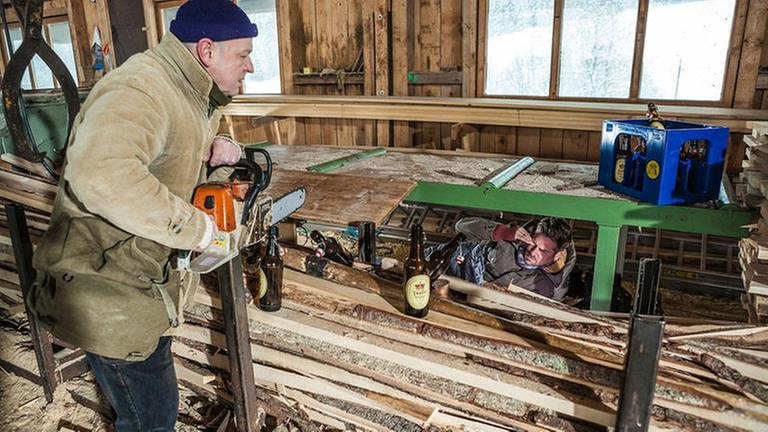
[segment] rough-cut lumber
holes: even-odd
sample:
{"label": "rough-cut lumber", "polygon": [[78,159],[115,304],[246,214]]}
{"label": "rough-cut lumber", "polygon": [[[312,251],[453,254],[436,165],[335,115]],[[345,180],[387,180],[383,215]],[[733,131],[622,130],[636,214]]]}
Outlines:
{"label": "rough-cut lumber", "polygon": [[[459,416],[473,414],[472,422],[522,430],[583,428],[587,425],[610,425],[616,402],[621,355],[606,358],[595,354],[601,338],[613,341],[627,326],[622,322],[549,305],[523,293],[509,293],[510,299],[528,301],[546,315],[539,330],[554,342],[563,338],[565,332],[554,323],[589,325],[612,330],[597,335],[570,333],[573,351],[509,333],[510,323],[523,327],[539,313],[514,313],[517,322],[481,311],[476,315],[466,313],[468,307],[437,298],[426,321],[402,316],[399,286],[357,270],[327,263],[322,272],[324,280],[286,270],[282,310],[271,315],[251,307],[251,338],[255,361],[266,367],[289,370],[306,377],[329,379],[369,399],[339,399],[340,394],[320,396],[307,381],[269,371],[269,377],[278,377],[285,389],[295,392],[293,401],[302,400],[308,412],[323,404],[354,409],[359,417],[352,422],[364,428],[388,427],[378,415],[383,405],[423,428],[436,413],[427,408],[432,403],[454,410]],[[761,365],[751,360],[755,355],[736,355],[713,346],[711,338],[701,338],[708,351],[732,360],[723,369],[689,347],[682,350],[678,344],[667,344],[655,401],[655,427],[685,430],[760,430],[768,414],[753,383]],[[217,299],[208,292],[200,291],[191,315],[212,324],[219,318],[216,311]],[[287,265],[302,267],[301,253],[289,250],[284,257]],[[473,297],[497,296],[504,293],[486,289]],[[739,379],[732,371],[741,371],[750,382]],[[215,341],[192,335],[199,342],[207,344]],[[577,346],[593,344],[582,351]],[[493,376],[493,384],[483,378]]]}
{"label": "rough-cut lumber", "polygon": [[284,170],[274,169],[271,183],[266,192],[272,196],[277,197],[300,186],[305,187],[307,192],[305,205],[292,215],[297,218],[346,226],[350,222],[360,220],[370,220],[381,226],[389,215],[417,184],[413,181],[392,179],[384,182],[376,178]]}

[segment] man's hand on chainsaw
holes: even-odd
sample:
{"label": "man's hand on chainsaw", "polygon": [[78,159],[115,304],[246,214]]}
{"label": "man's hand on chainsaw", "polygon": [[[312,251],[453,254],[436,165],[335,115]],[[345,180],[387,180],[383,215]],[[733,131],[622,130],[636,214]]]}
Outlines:
{"label": "man's hand on chainsaw", "polygon": [[239,161],[242,156],[242,147],[228,137],[222,136],[216,136],[208,152],[204,157],[204,162],[206,162],[212,167],[227,165],[233,165]]}
{"label": "man's hand on chainsaw", "polygon": [[219,236],[219,231],[217,226],[212,216],[206,214],[206,229],[204,237],[193,251],[196,252],[202,252],[204,251],[213,244],[213,240]]}

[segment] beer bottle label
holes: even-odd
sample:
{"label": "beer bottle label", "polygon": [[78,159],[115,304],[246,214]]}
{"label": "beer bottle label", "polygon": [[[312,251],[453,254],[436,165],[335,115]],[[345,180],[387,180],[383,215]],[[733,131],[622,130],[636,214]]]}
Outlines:
{"label": "beer bottle label", "polygon": [[623,183],[625,175],[625,169],[626,159],[622,157],[615,160],[614,179],[616,183]]}
{"label": "beer bottle label", "polygon": [[259,281],[259,286],[258,299],[260,299],[266,294],[268,281],[265,274],[261,268],[258,269]]}
{"label": "beer bottle label", "polygon": [[430,280],[428,275],[421,274],[413,276],[407,280],[405,287],[406,300],[411,307],[415,309],[422,309],[428,306],[430,291]]}

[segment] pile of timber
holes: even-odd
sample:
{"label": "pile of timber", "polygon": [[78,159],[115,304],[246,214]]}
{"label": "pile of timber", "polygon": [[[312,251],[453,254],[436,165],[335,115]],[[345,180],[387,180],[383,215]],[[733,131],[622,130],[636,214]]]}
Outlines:
{"label": "pile of timber", "polygon": [[[612,319],[568,307],[521,290],[509,292],[450,280],[451,287],[462,299],[434,298],[429,316],[423,320],[403,315],[401,286],[362,271],[327,262],[319,274],[306,275],[306,251],[286,247],[283,309],[269,314],[249,304],[250,336],[260,412],[287,426],[288,430],[317,431],[329,428],[378,431],[461,430],[587,431],[613,426],[626,348],[627,321]],[[653,426],[658,430],[716,431],[768,430],[768,329],[754,326],[672,322],[667,325],[653,412]],[[173,346],[179,382],[202,395],[226,402],[232,399],[217,283],[204,279],[186,310],[186,323]],[[34,243],[46,228],[56,184],[38,174],[20,174],[0,165],[0,198],[24,204]],[[10,242],[2,219],[0,286],[4,308],[22,309]]]}
{"label": "pile of timber", "polygon": [[[309,252],[286,247],[282,310],[270,314],[250,304],[248,308],[253,368],[260,397],[266,412],[302,430],[320,430],[324,427],[377,431],[464,430],[578,431],[603,430],[614,425],[626,345],[627,323],[564,306],[523,290],[504,291],[447,278],[461,300],[435,297],[426,320],[403,315],[401,286],[361,270],[326,262],[324,266],[310,266],[314,274],[306,274]],[[667,326],[653,410],[653,426],[659,430],[712,431],[768,430],[768,329],[749,325],[671,324]],[[186,312],[187,322],[173,349],[182,366],[199,372],[186,372],[179,379],[208,393],[227,396],[227,361],[220,304],[215,283],[202,282]]]}
{"label": "pile of timber", "polygon": [[765,198],[768,194],[768,122],[748,122],[753,131],[751,135],[745,135],[744,140],[746,147],[746,157],[743,162],[742,183],[739,188],[743,205],[750,207],[759,207],[760,213],[758,221],[750,227],[750,237],[741,240],[739,244],[739,259],[742,269],[742,278],[746,293],[743,297],[742,301],[749,314],[750,323],[768,323],[768,202]]}
{"label": "pile of timber", "polygon": [[[57,190],[57,184],[40,165],[31,163],[21,158],[6,153],[0,156],[0,199],[1,203],[12,202],[21,204],[25,207],[26,219],[32,241],[35,245],[43,233],[47,230],[53,205],[53,201]],[[0,309],[9,315],[13,315],[24,310],[18,275],[16,271],[14,258],[4,205],[0,205]]]}

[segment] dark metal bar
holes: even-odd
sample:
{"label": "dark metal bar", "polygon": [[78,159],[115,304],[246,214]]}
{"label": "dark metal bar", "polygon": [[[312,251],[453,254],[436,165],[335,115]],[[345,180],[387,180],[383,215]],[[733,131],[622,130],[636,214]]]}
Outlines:
{"label": "dark metal bar", "polygon": [[637,292],[635,299],[635,307],[630,321],[629,338],[625,362],[622,387],[617,412],[615,430],[621,432],[646,432],[649,427],[658,370],[658,365],[661,353],[665,323],[663,316],[656,316],[658,301],[658,287],[660,271],[660,261],[656,259],[643,259],[640,263]]}
{"label": "dark metal bar", "polygon": [[349,223],[350,226],[355,226],[358,230],[358,258],[360,262],[375,265],[377,256],[376,251],[376,224],[371,221],[357,221]]}
{"label": "dark metal bar", "polygon": [[640,260],[640,264],[638,276],[638,285],[635,299],[634,312],[635,315],[660,315],[657,313],[658,297],[658,289],[660,274],[661,263],[659,259],[644,258]]}
{"label": "dark metal bar", "polygon": [[6,204],[5,209],[12,242],[19,280],[25,302],[25,309],[28,317],[31,337],[35,353],[42,385],[46,399],[49,403],[53,401],[53,396],[57,383],[54,373],[56,365],[53,354],[50,335],[40,324],[31,311],[26,301],[29,297],[31,286],[35,278],[35,271],[32,265],[32,247],[23,207],[18,204]]}
{"label": "dark metal bar", "polygon": [[617,412],[616,431],[623,432],[627,431],[642,432],[647,431],[649,426],[655,388],[664,330],[664,318],[653,316],[637,316],[632,318],[630,329],[629,344],[626,356],[623,383]]}
{"label": "dark metal bar", "polygon": [[5,119],[16,150],[24,158],[33,162],[39,162],[43,160],[45,155],[37,152],[35,141],[30,132],[25,116],[24,103],[21,90],[21,80],[36,53],[46,63],[59,83],[66,102],[68,113],[68,132],[71,131],[72,125],[80,107],[80,102],[77,87],[65,64],[61,59],[45,41],[42,34],[43,6],[43,0],[27,0],[22,6],[20,1],[11,1],[24,28],[24,38],[21,45],[13,52],[7,65],[1,84]]}
{"label": "dark metal bar", "polygon": [[239,432],[254,432],[258,430],[256,400],[256,391],[253,370],[253,363],[249,339],[249,329],[241,258],[238,254],[226,264],[221,266],[217,270],[217,274],[221,298],[228,354],[236,423]]}

